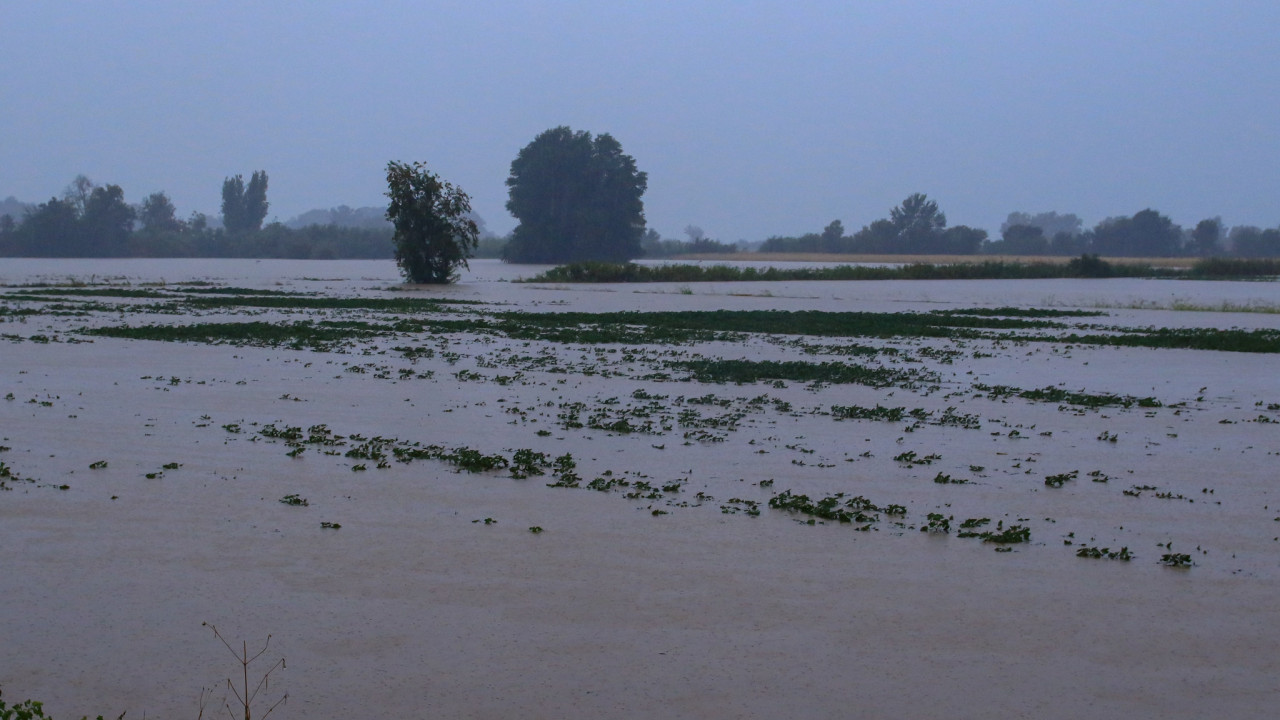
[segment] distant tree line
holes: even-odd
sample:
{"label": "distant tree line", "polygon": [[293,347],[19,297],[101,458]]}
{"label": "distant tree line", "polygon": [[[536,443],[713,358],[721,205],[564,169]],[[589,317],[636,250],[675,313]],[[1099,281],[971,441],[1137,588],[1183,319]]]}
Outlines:
{"label": "distant tree line", "polygon": [[386,229],[391,227],[386,215],[387,206],[377,207],[373,206],[353,208],[346,205],[341,205],[327,209],[312,209],[285,222],[285,226],[296,229],[310,225],[332,225],[372,229]]}
{"label": "distant tree line", "polygon": [[683,230],[688,240],[665,239],[655,230],[651,228],[647,229],[642,236],[641,243],[644,258],[667,258],[690,254],[714,254],[738,252],[742,249],[736,244],[727,244],[707,237],[705,232],[701,227],[690,225]]}
{"label": "distant tree line", "polygon": [[1119,257],[1233,256],[1238,257],[1280,257],[1280,229],[1263,229],[1252,226],[1238,226],[1227,229],[1220,218],[1203,219],[1193,229],[1184,229],[1153,209],[1146,209],[1129,216],[1107,218],[1088,230],[1075,214],[1013,212],[1002,226],[1000,240],[989,240],[986,231],[962,226],[947,227],[945,215],[925,195],[916,193],[890,212],[890,218],[878,220],[847,237],[839,220],[832,222],[822,232],[793,237],[770,237],[760,248],[760,252],[896,254],[967,254],[1079,256],[1085,254]]}
{"label": "distant tree line", "polygon": [[915,193],[906,198],[900,205],[892,209],[888,218],[876,220],[850,236],[845,236],[843,224],[838,220],[833,221],[820,233],[812,233],[796,237],[771,237],[760,246],[759,252],[802,252],[880,254],[973,254],[979,252],[987,238],[987,231],[962,225],[948,227],[946,217],[935,202],[922,193]]}
{"label": "distant tree line", "polygon": [[[59,196],[34,206],[23,206],[19,218],[8,212],[0,216],[0,256],[37,257],[171,257],[336,259],[340,258],[389,259],[393,254],[391,226],[351,227],[334,223],[289,227],[277,222],[263,225],[268,209],[266,172],[253,172],[247,185],[239,174],[223,182],[221,227],[213,225],[205,214],[194,212],[186,219],[179,219],[175,206],[163,191],[152,193],[136,206],[125,203],[122,187],[111,184],[99,186],[81,174]],[[4,206],[7,211],[16,209],[10,199]]]}
{"label": "distant tree line", "polygon": [[[137,205],[128,205],[119,185],[98,186],[81,174],[61,195],[39,205],[24,205],[11,198],[0,202],[0,256],[77,257],[155,257],[354,258],[388,259],[394,257],[393,230],[385,208],[312,210],[287,224],[265,222],[269,206],[267,172],[257,170],[246,183],[240,174],[223,180],[220,222],[197,212],[182,220],[165,192],[154,192]],[[657,258],[741,251],[743,247],[708,238],[703,230],[690,224],[683,240],[667,239],[645,224],[643,199],[648,177],[612,136],[578,131],[562,126],[540,133],[511,163],[507,208],[519,223],[507,237],[494,237],[475,213],[466,213],[478,230],[478,242],[466,244],[471,255],[519,263],[618,262],[643,257]],[[1028,255],[1139,257],[1280,257],[1280,230],[1246,226],[1227,227],[1220,218],[1208,218],[1185,230],[1154,209],[1105,219],[1090,229],[1075,214],[1011,212],[994,240],[985,230],[962,225],[950,226],[937,201],[915,192],[881,218],[848,235],[840,219],[832,221],[821,232],[767,238],[757,250],[764,253]]]}
{"label": "distant tree line", "polygon": [[1229,255],[1239,257],[1280,257],[1280,229],[1263,229],[1252,226],[1234,226],[1228,231],[1220,217],[1201,220],[1193,229],[1184,229],[1153,209],[1145,209],[1129,217],[1106,218],[1092,229],[1083,229],[1081,220],[1074,215],[1011,213],[1002,228],[1002,239],[985,246],[984,252],[1018,255],[1071,255],[1085,253],[1114,256],[1160,257],[1179,256],[1208,257]]}

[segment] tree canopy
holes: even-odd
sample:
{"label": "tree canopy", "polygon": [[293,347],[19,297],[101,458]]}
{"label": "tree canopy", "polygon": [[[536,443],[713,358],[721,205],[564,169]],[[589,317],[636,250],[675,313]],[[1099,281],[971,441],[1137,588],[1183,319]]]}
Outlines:
{"label": "tree canopy", "polygon": [[[235,257],[315,259],[348,258],[390,259],[394,256],[389,241],[393,230],[384,218],[385,208],[378,210],[380,226],[372,228],[309,225],[290,229],[279,223],[264,224],[259,230],[228,231],[210,226],[204,214],[196,212],[181,220],[171,199],[163,190],[149,194],[136,206],[126,203],[124,190],[115,184],[98,185],[83,175],[77,176],[61,195],[41,204],[21,203],[11,197],[0,203],[0,256],[45,257]],[[259,172],[256,184],[251,178],[256,216],[265,214],[266,173]],[[233,178],[223,185],[233,194],[244,183]]]}
{"label": "tree canopy", "polygon": [[1223,224],[1221,218],[1208,218],[1200,221],[1191,232],[1186,248],[1189,254],[1206,257],[1220,254],[1222,249],[1221,242],[1223,235]]}
{"label": "tree canopy", "polygon": [[1041,226],[1026,224],[1004,225],[1001,240],[989,244],[987,248],[988,252],[1003,254],[1020,255],[1035,255],[1044,254],[1049,251],[1050,244],[1049,239],[1045,237],[1044,230]]}
{"label": "tree canopy", "polygon": [[96,245],[96,254],[111,257],[125,255],[136,214],[136,210],[124,201],[124,193],[120,186],[114,184],[93,188],[86,202],[80,221],[85,246]]}
{"label": "tree canopy", "polygon": [[1252,226],[1237,226],[1232,229],[1228,237],[1235,255],[1242,257],[1275,257],[1280,256],[1280,228],[1262,229]]}
{"label": "tree canopy", "polygon": [[515,157],[507,181],[509,197],[506,207],[518,221],[504,252],[505,261],[521,263],[562,263],[584,261],[624,261],[641,256],[645,223],[642,197],[647,188],[647,174],[638,170],[634,158],[624,153],[619,142],[607,133],[596,136],[562,126],[541,133]]}
{"label": "tree canopy", "polygon": [[903,200],[902,204],[890,210],[890,220],[903,238],[926,235],[943,230],[947,224],[945,213],[941,212],[936,201],[930,200],[922,193],[914,193]]}
{"label": "tree canopy", "polygon": [[467,267],[467,261],[478,244],[479,229],[472,216],[469,195],[426,170],[425,164],[420,162],[408,164],[391,161],[387,166],[388,197],[390,201],[386,216],[394,226],[395,258],[402,272],[410,282],[442,284],[455,281],[457,266]]}
{"label": "tree canopy", "polygon": [[1113,256],[1155,257],[1175,255],[1179,252],[1183,231],[1167,217],[1151,209],[1145,209],[1129,217],[1113,218],[1102,222],[1094,230],[1091,249],[1095,253]]}
{"label": "tree canopy", "polygon": [[886,225],[882,220],[874,223],[858,235],[868,235],[871,243],[887,246],[890,252],[908,253],[971,254],[977,252],[987,237],[986,231],[961,225],[948,228],[946,215],[940,210],[936,201],[929,199],[924,193],[914,193],[902,201],[900,205],[892,209]]}
{"label": "tree canopy", "polygon": [[1078,235],[1082,232],[1083,222],[1079,217],[1072,213],[1060,214],[1054,211],[1036,213],[1018,212],[1010,212],[1000,229],[1003,237],[1008,228],[1019,225],[1039,228],[1045,238],[1052,238],[1060,233],[1066,233],[1072,236]]}
{"label": "tree canopy", "polygon": [[223,224],[228,233],[236,234],[260,231],[268,211],[269,204],[266,198],[268,179],[265,171],[257,171],[252,174],[247,188],[241,175],[237,175],[224,181],[222,192],[222,202]]}
{"label": "tree canopy", "polygon": [[162,190],[145,197],[138,210],[138,218],[143,232],[153,234],[180,231],[182,223],[176,217],[176,209],[169,197]]}
{"label": "tree canopy", "polygon": [[125,202],[122,187],[115,185],[97,186],[81,174],[66,191],[64,199],[52,198],[47,202],[28,209],[20,226],[11,219],[0,226],[0,250],[6,254],[53,257],[116,257],[128,254],[128,243],[136,216],[136,210]]}

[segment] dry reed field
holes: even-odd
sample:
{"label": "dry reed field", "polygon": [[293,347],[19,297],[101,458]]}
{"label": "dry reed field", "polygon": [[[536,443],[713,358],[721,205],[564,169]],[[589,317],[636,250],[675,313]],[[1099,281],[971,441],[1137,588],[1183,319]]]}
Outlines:
{"label": "dry reed field", "polygon": [[[1041,263],[1060,265],[1068,263],[1077,256],[999,255],[924,255],[805,253],[773,253],[739,252],[735,253],[694,254],[681,256],[672,261],[708,261],[721,260],[739,262],[785,262],[853,264],[893,264],[916,263],[941,264],[970,264],[995,261],[1026,264]],[[1124,265],[1144,265],[1173,268],[1190,268],[1198,258],[1181,257],[1143,258],[1131,257],[1102,257],[1106,262]]]}

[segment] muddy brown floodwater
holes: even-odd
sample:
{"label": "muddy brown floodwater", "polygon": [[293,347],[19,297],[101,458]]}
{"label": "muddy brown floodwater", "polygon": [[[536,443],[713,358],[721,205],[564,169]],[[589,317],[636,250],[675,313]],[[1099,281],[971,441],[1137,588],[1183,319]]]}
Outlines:
{"label": "muddy brown floodwater", "polygon": [[[221,714],[226,680],[241,668],[203,622],[253,650],[272,637],[258,671],[286,657],[254,703],[257,716],[287,692],[274,717],[626,718],[925,717],[1130,718],[1273,717],[1280,694],[1280,381],[1275,353],[1107,346],[1007,336],[870,338],[748,334],[598,343],[587,338],[520,335],[466,323],[505,312],[755,310],[908,313],[980,308],[1090,310],[1047,320],[1108,335],[1154,328],[1280,330],[1277,283],[1131,280],[716,283],[701,285],[539,285],[508,282],[543,270],[476,261],[455,287],[403,288],[391,262],[5,260],[0,273],[0,481],[0,684],[6,703],[38,698],[52,716],[196,717],[201,688],[215,688],[204,712]],[[86,334],[98,327],[299,321],[349,334],[333,345],[140,339]],[[785,378],[718,383],[692,377],[686,364],[700,359],[855,364],[909,374],[885,386]],[[441,298],[475,302],[415,310],[307,305],[199,304],[209,288],[300,293],[282,298]],[[461,450],[544,473],[516,479],[511,467],[468,471]],[[1049,388],[1077,394],[1048,401],[1016,392]],[[67,292],[152,289],[160,298]],[[1012,527],[1029,533],[1018,543],[991,536]],[[51,284],[55,294],[23,295],[27,283]]]}

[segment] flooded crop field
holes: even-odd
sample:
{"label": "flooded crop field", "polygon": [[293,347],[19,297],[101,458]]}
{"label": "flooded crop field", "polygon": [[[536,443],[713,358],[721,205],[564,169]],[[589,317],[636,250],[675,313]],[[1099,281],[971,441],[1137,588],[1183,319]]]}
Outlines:
{"label": "flooded crop field", "polygon": [[41,699],[52,716],[196,717],[203,688],[215,688],[204,712],[221,712],[226,678],[242,671],[204,622],[252,650],[272,635],[261,670],[286,657],[257,702],[258,714],[288,692],[275,717],[1036,717],[1269,717],[1280,697],[1280,292],[1276,283],[1157,280],[896,281],[576,285],[511,282],[547,269],[478,261],[451,287],[404,287],[392,262],[5,260],[0,269],[0,684],[6,700]]}

